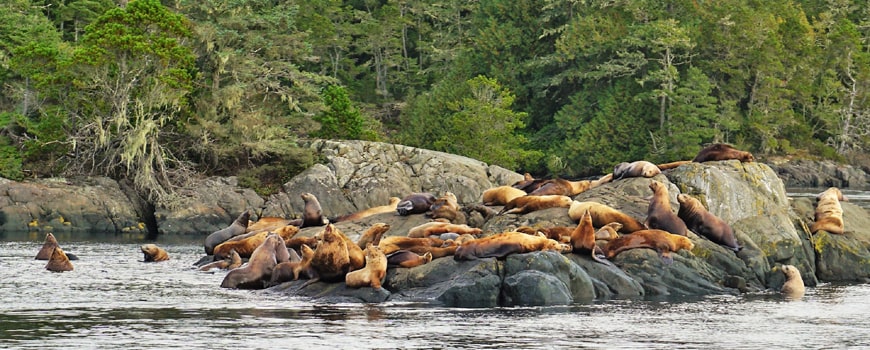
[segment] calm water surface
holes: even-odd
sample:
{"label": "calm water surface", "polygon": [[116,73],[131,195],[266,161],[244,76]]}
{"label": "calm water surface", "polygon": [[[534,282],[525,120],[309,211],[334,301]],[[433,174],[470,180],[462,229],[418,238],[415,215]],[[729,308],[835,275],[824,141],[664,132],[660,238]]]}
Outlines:
{"label": "calm water surface", "polygon": [[182,348],[186,349],[245,348],[259,349],[301,346],[308,348],[471,348],[478,349],[625,348],[652,349],[725,348],[841,348],[870,346],[870,285],[825,285],[809,289],[804,299],[790,302],[773,293],[737,296],[717,296],[686,300],[616,300],[567,307],[475,309],[444,308],[417,304],[352,304],[326,305],[267,291],[243,291],[218,288],[225,272],[209,273],[193,270],[191,264],[202,256],[200,242],[156,242],[170,253],[172,261],[144,264],[137,247],[142,243],[121,240],[75,241],[67,237],[58,237],[64,250],[79,255],[73,272],[55,273],[44,270],[45,262],[32,259],[41,246],[42,236],[31,235],[18,240],[7,237],[0,244],[0,347],[30,349],[61,348]]}

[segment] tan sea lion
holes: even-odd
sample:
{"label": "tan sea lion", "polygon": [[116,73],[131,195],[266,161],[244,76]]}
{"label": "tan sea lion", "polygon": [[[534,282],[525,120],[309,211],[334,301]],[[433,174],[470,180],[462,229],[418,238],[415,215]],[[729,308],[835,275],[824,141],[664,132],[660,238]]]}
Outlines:
{"label": "tan sea lion", "polygon": [[383,236],[391,227],[388,223],[376,223],[371,226],[362,234],[361,234],[356,243],[359,248],[363,249],[370,243],[378,245]]}
{"label": "tan sea lion", "polygon": [[232,224],[225,228],[214,232],[207,236],[204,242],[205,253],[208,255],[213,255],[214,248],[219,244],[235,236],[243,234],[246,232],[249,221],[250,213],[246,210],[237,217]]}
{"label": "tan sea lion", "polygon": [[504,206],[499,215],[506,214],[523,214],[534,211],[557,207],[566,208],[570,207],[572,200],[570,197],[562,195],[548,195],[540,196],[526,195],[528,196],[519,197],[514,199]]}
{"label": "tan sea lion", "polygon": [[673,262],[671,254],[682,249],[691,250],[694,248],[694,244],[687,237],[673,234],[663,230],[653,229],[636,231],[630,234],[623,235],[608,242],[605,246],[604,251],[608,259],[612,259],[618,254],[626,250],[640,248],[646,248],[655,250],[667,265]]}
{"label": "tan sea lion", "polygon": [[541,236],[535,236],[517,232],[504,232],[493,235],[477,239],[463,244],[456,248],[454,256],[454,260],[473,260],[492,257],[499,258],[512,254],[526,253],[536,251],[555,251],[564,253],[572,251],[572,246]]}
{"label": "tan sea lion", "polygon": [[302,276],[309,279],[313,278],[315,274],[311,264],[315,254],[313,249],[306,245],[302,245],[300,249],[301,253],[301,259],[298,261],[290,261],[278,263],[273,270],[269,285],[276,285],[284,282],[297,280]]}
{"label": "tan sea lion", "polygon": [[54,252],[54,248],[59,246],[58,242],[53,234],[49,232],[46,235],[43,245],[36,255],[35,260],[49,260]]}
{"label": "tan sea lion", "polygon": [[732,145],[721,143],[716,143],[703,148],[692,161],[695,162],[718,161],[735,159],[744,162],[754,162],[754,156],[748,152],[735,149]]}
{"label": "tan sea lion", "polygon": [[578,224],[571,234],[570,243],[572,248],[572,252],[576,254],[587,255],[591,256],[595,261],[603,264],[612,266],[613,264],[603,258],[604,253],[596,244],[595,229],[593,225],[591,216],[588,209],[581,218]]}
{"label": "tan sea lion", "polygon": [[[303,287],[313,282],[321,280],[329,282],[343,281],[348,272],[355,270],[352,264],[352,258],[348,248],[360,248],[355,244],[348,244],[349,240],[332,224],[327,224],[319,235],[318,243],[315,249],[311,264],[312,269],[315,274]],[[358,268],[364,266],[364,254],[362,260],[359,264]]]}
{"label": "tan sea lion", "polygon": [[619,237],[619,234],[617,232],[624,226],[618,222],[612,222],[605,225],[600,228],[600,229],[595,232],[595,237],[596,241],[600,240],[604,240],[608,241]]}
{"label": "tan sea lion", "polygon": [[782,265],[781,268],[786,278],[786,280],[781,289],[781,293],[788,298],[799,299],[805,294],[805,287],[799,270],[794,265]]}
{"label": "tan sea lion", "polygon": [[613,171],[613,177],[615,180],[634,177],[644,177],[649,178],[661,173],[660,169],[657,165],[647,161],[639,160],[641,161],[627,162],[623,162],[616,165]]}
{"label": "tan sea lion", "polygon": [[[254,222],[250,221],[246,228],[246,234],[257,233],[264,231],[272,231],[285,226],[289,225],[292,220],[279,217],[262,217]],[[231,238],[231,239],[235,239],[239,236]]]}
{"label": "tan sea lion", "polygon": [[836,234],[844,234],[844,229],[843,210],[840,201],[848,201],[837,187],[831,187],[821,193],[817,197],[817,201],[815,210],[814,221],[811,227],[811,232],[814,233],[821,230]]}
{"label": "tan sea lion", "polygon": [[687,226],[680,217],[675,214],[671,208],[669,198],[669,193],[667,187],[664,183],[657,181],[652,181],[648,187],[653,191],[653,196],[650,198],[647,215],[644,225],[651,229],[659,229],[683,236],[687,236]]}
{"label": "tan sea lion", "polygon": [[237,268],[241,266],[243,262],[241,257],[239,255],[235,250],[231,250],[229,256],[223,259],[204,265],[200,267],[200,271],[223,270],[229,270]]}
{"label": "tan sea lion", "polygon": [[374,289],[380,289],[385,278],[388,265],[387,258],[381,250],[370,242],[366,247],[365,251],[365,265],[363,268],[347,273],[345,280],[345,284],[351,288],[370,287]]}
{"label": "tan sea lion", "polygon": [[45,264],[45,269],[54,272],[62,272],[75,270],[68,257],[60,247],[55,247],[46,265]]}
{"label": "tan sea lion", "polygon": [[322,208],[317,198],[312,193],[302,193],[300,196],[304,202],[303,216],[301,225],[297,225],[301,228],[315,226],[323,226],[329,223],[329,221],[322,213]]}
{"label": "tan sea lion", "polygon": [[435,237],[420,238],[416,238],[401,236],[390,236],[382,239],[378,246],[385,255],[389,255],[400,250],[405,250],[420,254],[431,253],[433,260],[441,257],[453,255],[456,251],[457,245],[445,245],[445,241]]}
{"label": "tan sea lion", "polygon": [[524,196],[528,193],[520,189],[510,186],[499,186],[485,190],[482,195],[482,203],[489,206],[504,205],[506,204],[515,198]]}
{"label": "tan sea lion", "polygon": [[597,180],[586,180],[572,181],[559,178],[545,181],[539,188],[529,193],[529,195],[541,196],[550,195],[559,195],[570,196],[572,197],[588,190],[599,186],[610,181],[614,175],[608,174]]}
{"label": "tan sea lion", "polygon": [[659,171],[663,171],[671,169],[676,168],[682,165],[692,163],[692,161],[690,160],[685,160],[681,161],[678,161],[666,163],[658,164],[657,167],[661,170]]}
{"label": "tan sea lion", "polygon": [[146,244],[139,247],[144,256],[143,262],[157,262],[169,260],[170,258],[168,254],[165,250],[154,244]]}
{"label": "tan sea lion", "polygon": [[330,222],[336,223],[346,221],[351,221],[360,220],[374,215],[393,212],[397,210],[397,205],[400,203],[401,199],[397,197],[390,197],[389,203],[385,205],[372,207],[364,210],[349,214],[330,220]]}
{"label": "tan sea lion", "polygon": [[579,221],[585,211],[589,211],[593,221],[593,225],[597,227],[606,226],[614,221],[623,225],[617,230],[625,234],[648,228],[643,224],[633,217],[623,212],[602,203],[587,201],[583,202],[573,201],[570,206],[568,212],[569,217],[575,221]]}
{"label": "tan sea lion", "polygon": [[692,197],[686,194],[680,193],[677,197],[680,204],[678,215],[685,223],[690,230],[697,234],[707,238],[713,242],[727,247],[736,252],[742,248],[738,243],[731,227],[723,220],[709,212],[698,199]]}
{"label": "tan sea lion", "polygon": [[515,229],[515,231],[531,235],[535,235],[542,234],[548,238],[564,243],[569,243],[571,239],[571,235],[574,231],[575,227],[560,226],[535,228],[528,226],[520,226]]}
{"label": "tan sea lion", "polygon": [[218,245],[214,248],[213,253],[215,259],[222,259],[230,255],[230,251],[234,251],[239,254],[242,258],[249,258],[253,252],[266,238],[269,234],[277,234],[285,243],[299,232],[299,228],[292,225],[288,225],[277,229],[273,232],[267,231],[260,232],[239,240],[229,240]]}
{"label": "tan sea lion", "polygon": [[266,237],[262,244],[255,249],[247,263],[243,266],[229,271],[221,283],[221,288],[256,289],[261,289],[266,287],[265,283],[271,279],[272,271],[277,264],[281,262],[289,261],[290,255],[284,244],[283,240],[276,234],[271,234]]}
{"label": "tan sea lion", "polygon": [[431,262],[433,257],[431,252],[426,252],[421,255],[408,250],[398,250],[387,256],[388,267],[392,267],[413,268]]}
{"label": "tan sea lion", "polygon": [[478,228],[474,228],[464,224],[460,225],[444,222],[436,221],[432,221],[414,227],[409,230],[407,236],[416,238],[427,237],[431,235],[438,235],[449,232],[452,232],[460,234],[467,234],[478,235],[482,233],[482,230]]}
{"label": "tan sea lion", "polygon": [[445,194],[440,197],[430,205],[430,211],[428,212],[428,216],[435,220],[442,219],[446,220],[449,222],[455,224],[466,224],[466,216],[461,210],[456,197],[452,192],[445,192]]}
{"label": "tan sea lion", "polygon": [[430,207],[437,199],[433,194],[426,192],[421,192],[419,193],[413,193],[403,198],[397,205],[396,211],[397,211],[399,215],[405,216],[413,214],[421,214],[429,211]]}

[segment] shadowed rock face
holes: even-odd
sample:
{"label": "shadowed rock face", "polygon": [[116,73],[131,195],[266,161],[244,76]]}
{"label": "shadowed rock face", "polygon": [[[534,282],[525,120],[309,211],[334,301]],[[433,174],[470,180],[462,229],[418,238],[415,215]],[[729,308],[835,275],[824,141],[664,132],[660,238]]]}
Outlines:
{"label": "shadowed rock face", "polygon": [[[762,162],[742,163],[736,160],[685,164],[650,178],[625,178],[582,192],[573,200],[601,202],[643,221],[647,212],[650,181],[660,181],[668,187],[672,210],[678,211],[677,193],[685,193],[699,199],[708,210],[731,225],[743,250],[737,253],[690,232],[689,237],[696,248],[674,254],[674,263],[666,264],[651,249],[634,249],[618,254],[610,267],[593,261],[590,257],[546,252],[511,255],[502,260],[490,259],[458,262],[447,256],[416,268],[389,268],[383,290],[374,292],[368,288],[348,289],[341,283],[314,283],[298,291],[304,279],[273,287],[273,291],[311,297],[324,302],[341,301],[375,302],[390,301],[418,301],[452,306],[483,307],[515,305],[556,305],[619,297],[642,297],[728,294],[769,289],[777,290],[785,280],[781,272],[774,269],[784,263],[798,268],[806,285],[814,286],[820,281],[867,281],[870,277],[870,217],[866,210],[843,201],[845,235],[809,234],[806,228],[812,221],[814,203],[809,198],[788,199],[778,174]],[[208,178],[187,198],[182,210],[171,210],[157,204],[156,220],[162,234],[206,234],[225,227],[235,218],[231,215],[249,209],[263,216],[299,217],[304,205],[298,194],[306,191],[318,197],[326,216],[337,216],[388,203],[389,197],[401,197],[411,192],[455,193],[462,208],[479,203],[483,191],[494,186],[512,184],[523,176],[467,158],[397,145],[356,141],[349,142],[313,141],[306,145],[319,151],[328,163],[312,167],[284,185],[284,191],[264,200],[248,189],[239,188],[233,178]],[[136,224],[141,216],[136,206],[112,180],[95,179],[85,183],[19,183],[0,179],[0,224],[2,229],[27,230],[31,219],[88,230],[103,225],[107,231],[117,231]],[[519,215],[469,215],[469,224],[492,234],[520,227],[576,226],[564,208],[552,208]],[[384,222],[392,226],[385,236],[406,235],[409,229],[428,221],[424,214],[404,216],[386,213],[335,225],[354,240],[373,223]],[[78,212],[55,203],[62,197],[81,207]],[[302,228],[297,237],[312,237],[319,228]]]}

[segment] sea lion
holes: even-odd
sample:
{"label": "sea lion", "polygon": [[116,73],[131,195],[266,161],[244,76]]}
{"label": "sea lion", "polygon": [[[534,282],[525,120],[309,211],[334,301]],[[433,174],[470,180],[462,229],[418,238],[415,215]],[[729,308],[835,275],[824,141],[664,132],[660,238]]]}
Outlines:
{"label": "sea lion", "polygon": [[467,234],[478,235],[482,233],[482,230],[478,228],[474,228],[464,224],[460,225],[437,221],[432,221],[414,227],[409,230],[407,236],[415,238],[427,237],[431,235],[438,235],[449,232],[452,232],[460,234]]}
{"label": "sea lion", "polygon": [[413,193],[403,198],[397,205],[396,211],[400,215],[405,216],[413,214],[421,214],[427,212],[430,208],[430,207],[437,199],[433,194],[426,192],[422,192],[420,193]]}
{"label": "sea lion", "polygon": [[270,285],[276,285],[284,282],[297,280],[303,275],[310,280],[315,274],[311,266],[311,262],[315,255],[314,250],[307,245],[302,245],[300,249],[302,255],[300,261],[290,261],[278,263],[273,269],[270,281]]}
{"label": "sea lion", "polygon": [[435,220],[444,219],[453,224],[466,224],[466,216],[460,209],[457,198],[452,192],[445,192],[445,194],[440,197],[430,205],[430,211],[428,212],[428,216]]}
{"label": "sea lion", "polygon": [[256,289],[261,289],[265,287],[265,283],[271,279],[272,272],[275,266],[281,262],[289,261],[290,255],[284,244],[283,240],[276,234],[270,234],[266,238],[253,252],[247,264],[243,266],[229,271],[221,283],[221,288]]}
{"label": "sea lion", "polygon": [[446,241],[434,237],[418,238],[399,236],[392,236],[383,238],[378,246],[385,255],[389,255],[400,250],[405,250],[420,254],[430,253],[434,259],[452,255],[456,252],[457,244],[445,245]]}
{"label": "sea lion", "polygon": [[397,205],[400,203],[401,199],[397,197],[390,197],[388,205],[377,206],[373,207],[353,213],[338,217],[329,221],[335,223],[346,221],[351,221],[360,220],[374,215],[393,212],[397,210]]}
{"label": "sea lion", "polygon": [[657,165],[647,161],[639,160],[641,161],[627,162],[623,162],[616,165],[613,171],[613,178],[617,180],[619,179],[635,177],[644,177],[649,178],[661,173],[660,169]]}
{"label": "sea lion", "polygon": [[650,198],[647,215],[644,225],[651,229],[659,229],[683,236],[687,236],[687,226],[680,217],[675,214],[671,208],[669,198],[669,193],[667,187],[664,183],[657,181],[652,181],[648,187],[653,191],[653,196]]}
{"label": "sea lion", "polygon": [[515,198],[524,196],[528,193],[520,189],[510,186],[499,186],[485,190],[482,195],[482,204],[489,206],[504,205],[506,204]]}
{"label": "sea lion", "polygon": [[736,159],[742,162],[754,162],[754,156],[748,152],[736,149],[732,145],[721,143],[717,143],[708,146],[699,151],[699,152],[692,161],[695,162],[718,161]]}
{"label": "sea lion", "polygon": [[273,232],[267,231],[263,231],[239,240],[229,240],[218,245],[214,248],[213,253],[215,259],[222,259],[228,256],[233,250],[243,258],[249,258],[253,252],[266,238],[269,234],[276,234],[286,243],[299,232],[299,228],[292,225],[288,225],[277,229]]}
{"label": "sea lion", "polygon": [[[249,222],[246,228],[246,234],[258,233],[264,231],[272,231],[285,226],[289,225],[292,220],[279,217],[260,217],[256,222],[249,221]],[[237,236],[230,239],[235,239],[240,236]]]}
{"label": "sea lion", "polygon": [[587,201],[585,202],[573,201],[570,206],[568,212],[569,217],[575,221],[579,221],[585,211],[589,211],[593,221],[593,225],[597,227],[601,227],[609,224],[615,222],[622,224],[618,231],[624,233],[629,233],[647,228],[643,224],[633,217],[623,212],[602,203]]}
{"label": "sea lion", "polygon": [[387,258],[381,250],[370,242],[366,247],[365,251],[365,265],[363,268],[347,273],[345,280],[345,284],[351,288],[370,287],[374,289],[380,289],[385,278],[388,265]]}
{"label": "sea lion", "polygon": [[840,201],[848,201],[837,187],[831,187],[818,195],[815,209],[814,222],[811,227],[811,231],[814,235],[817,231],[822,230],[836,234],[844,234],[844,229],[843,210]]}
{"label": "sea lion", "polygon": [[659,171],[663,171],[671,169],[676,168],[682,165],[692,163],[692,161],[690,160],[685,160],[681,161],[678,161],[660,164],[656,166],[661,170]]}
{"label": "sea lion", "polygon": [[531,235],[535,235],[542,234],[548,238],[564,243],[569,243],[575,227],[560,226],[535,228],[528,226],[520,226],[515,229],[515,231]]}
{"label": "sea lion", "polygon": [[387,256],[388,267],[392,267],[413,268],[431,262],[433,257],[431,252],[426,252],[422,255],[413,252],[408,250],[398,250]]}
{"label": "sea lion", "polygon": [[169,260],[170,258],[168,254],[165,250],[154,244],[146,244],[139,247],[144,256],[143,262],[157,262]]}
{"label": "sea lion", "polygon": [[597,180],[584,180],[574,181],[558,178],[545,181],[539,188],[529,193],[529,195],[541,196],[548,195],[559,195],[570,196],[572,197],[588,190],[599,186],[610,181],[613,177],[610,173]]}
{"label": "sea lion", "polygon": [[75,270],[73,266],[69,259],[62,249],[57,245],[53,250],[51,255],[46,265],[45,264],[45,269],[54,272],[62,272]]}
{"label": "sea lion", "polygon": [[49,232],[46,235],[43,245],[36,255],[35,260],[49,260],[54,252],[54,248],[59,246],[58,242],[53,234]]}
{"label": "sea lion", "polygon": [[573,253],[583,255],[588,254],[597,262],[607,265],[612,266],[613,264],[603,258],[604,253],[596,244],[595,228],[593,227],[592,218],[588,210],[587,210],[581,218],[578,224],[571,234],[570,241]]}
{"label": "sea lion", "polygon": [[680,207],[678,211],[678,217],[680,217],[691,231],[708,239],[715,243],[725,246],[736,252],[742,248],[738,243],[731,227],[725,221],[709,212],[699,200],[686,194],[680,193],[677,197]]}
{"label": "sea lion", "polygon": [[228,257],[220,260],[209,263],[200,267],[200,271],[223,270],[231,270],[240,267],[242,264],[242,259],[239,255],[235,250],[231,250]]}
{"label": "sea lion", "polygon": [[596,241],[601,240],[609,241],[620,236],[617,232],[624,226],[618,222],[612,222],[605,225],[600,228],[600,229],[595,232],[595,237]]}
{"label": "sea lion", "polygon": [[208,255],[213,255],[214,248],[219,244],[235,236],[243,234],[246,232],[249,221],[250,213],[246,210],[237,217],[228,227],[214,232],[207,236],[204,242],[205,253]]}
{"label": "sea lion", "polygon": [[540,196],[526,195],[528,196],[519,197],[514,199],[505,205],[503,209],[499,213],[499,215],[506,214],[523,214],[534,211],[557,207],[566,208],[570,207],[572,200],[570,197],[562,195],[548,195]]}
{"label": "sea lion", "polygon": [[603,249],[607,258],[611,259],[621,252],[626,250],[640,248],[648,248],[656,251],[667,265],[673,262],[672,254],[682,249],[691,250],[694,248],[694,244],[687,237],[673,234],[663,230],[655,229],[648,229],[636,231],[630,234],[623,235],[608,242]]}
{"label": "sea lion", "polygon": [[[348,240],[333,224],[327,224],[323,230],[319,234],[318,244],[314,251],[314,255],[311,262],[311,266],[315,276],[310,279],[303,287],[313,282],[321,280],[331,282],[343,281],[347,273],[354,270],[349,252],[349,248],[354,247],[359,250],[358,245],[352,244],[349,247]],[[364,265],[364,256],[363,261],[360,266]]]}
{"label": "sea lion", "polygon": [[799,299],[805,294],[805,287],[799,270],[794,265],[782,265],[781,267],[782,271],[787,278],[780,291],[786,297],[794,299]]}
{"label": "sea lion", "polygon": [[537,179],[533,177],[528,173],[524,173],[524,179],[516,182],[511,186],[513,187],[522,190],[528,194],[536,190],[544,184],[548,180],[544,179]]}
{"label": "sea lion", "polygon": [[526,253],[536,251],[555,251],[564,253],[572,251],[572,246],[541,236],[530,235],[518,232],[503,232],[497,234],[467,242],[457,247],[454,256],[454,260],[473,260],[492,257],[501,258],[511,254]]}
{"label": "sea lion", "polygon": [[303,214],[301,228],[315,226],[323,226],[329,223],[329,221],[322,213],[322,208],[317,198],[312,193],[302,193],[300,196],[304,202]]}
{"label": "sea lion", "polygon": [[384,223],[376,223],[371,226],[362,234],[361,234],[356,243],[359,248],[363,249],[370,243],[374,243],[372,244],[378,245],[380,241],[383,236],[391,227],[391,225]]}

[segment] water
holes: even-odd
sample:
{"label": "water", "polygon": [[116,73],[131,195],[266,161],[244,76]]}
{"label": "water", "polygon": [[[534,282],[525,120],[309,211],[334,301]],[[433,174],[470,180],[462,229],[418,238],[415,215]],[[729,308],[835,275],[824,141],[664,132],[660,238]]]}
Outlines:
{"label": "water", "polygon": [[226,272],[210,273],[193,270],[191,264],[202,256],[200,241],[156,242],[170,253],[172,260],[160,263],[142,263],[138,239],[97,238],[93,241],[76,241],[68,237],[58,237],[63,248],[78,255],[73,272],[55,273],[44,270],[45,262],[32,259],[43,243],[33,234],[21,237],[1,237],[0,248],[0,347],[20,349],[66,348],[81,349],[136,349],[173,348],[196,349],[237,348],[267,349],[303,346],[307,349],[345,348],[362,349],[380,348],[427,349],[435,348],[512,349],[594,348],[680,349],[701,348],[841,348],[870,346],[870,284],[824,285],[809,289],[802,300],[789,301],[774,293],[710,297],[676,300],[614,300],[560,307],[473,309],[446,308],[420,304],[323,304],[268,291],[227,290],[218,287]]}
{"label": "water", "polygon": [[[854,188],[841,188],[840,190],[849,202],[866,209],[870,209],[870,189]],[[815,200],[816,196],[828,188],[786,188],[786,192],[789,197],[799,198],[800,197],[807,197]]]}

